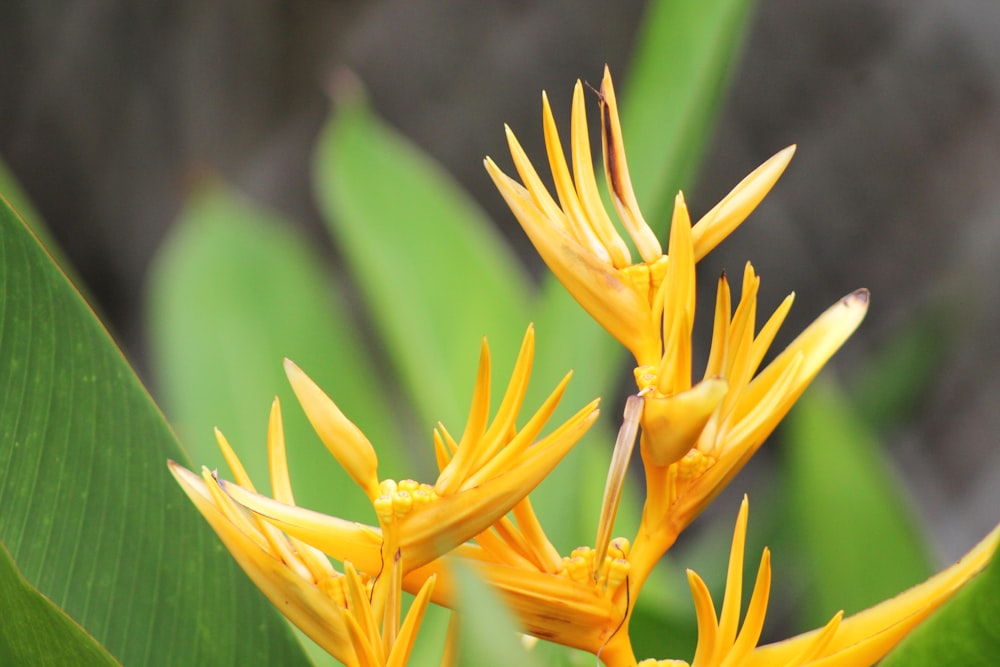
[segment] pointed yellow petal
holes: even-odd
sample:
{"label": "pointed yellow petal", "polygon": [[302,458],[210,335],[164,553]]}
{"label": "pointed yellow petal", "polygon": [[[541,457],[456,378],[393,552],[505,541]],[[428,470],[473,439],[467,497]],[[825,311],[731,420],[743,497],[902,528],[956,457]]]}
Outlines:
{"label": "pointed yellow petal", "polygon": [[381,665],[384,661],[384,654],[382,654],[379,628],[371,607],[367,591],[351,561],[345,561],[344,565],[348,607],[350,615],[357,625],[356,630],[360,635],[361,641],[355,641],[356,650],[360,653],[359,644],[367,648],[376,664]]}
{"label": "pointed yellow petal", "polygon": [[705,374],[705,378],[723,375],[727,361],[729,332],[731,323],[731,297],[729,285],[724,271],[720,276],[717,288],[716,306],[711,346]]}
{"label": "pointed yellow petal", "polygon": [[423,585],[411,604],[392,650],[386,662],[386,667],[405,667],[407,663],[423,618],[431,598],[437,577],[432,574]]}
{"label": "pointed yellow petal", "polygon": [[713,664],[714,651],[717,643],[718,625],[714,604],[706,584],[693,570],[687,569],[687,576],[695,606],[698,634],[696,653],[692,662],[692,667],[704,667]]}
{"label": "pointed yellow petal", "polygon": [[[512,158],[516,169],[523,183],[523,187],[511,180],[524,194],[541,216],[540,223],[573,237],[571,226],[565,214],[552,198],[511,129],[505,125],[505,131]],[[590,252],[600,256],[601,252],[590,246],[584,245]],[[492,162],[491,158],[486,158],[487,170]],[[497,184],[503,195],[503,189]],[[522,220],[522,227],[526,223]],[[610,262],[610,255],[606,261]]]}
{"label": "pointed yellow petal", "polygon": [[[692,230],[688,210],[682,193],[677,193],[675,200],[670,232],[668,261],[665,281],[663,339],[667,341],[670,337],[669,330],[682,313],[687,313],[690,320],[688,326],[692,326],[696,303],[695,278],[695,262],[692,243]],[[685,334],[690,338],[691,333],[689,327]]]}
{"label": "pointed yellow petal", "polygon": [[513,511],[515,519],[521,532],[533,550],[534,558],[540,565],[541,570],[552,573],[557,572],[561,565],[561,556],[547,537],[532,507],[529,496],[515,505]]}
{"label": "pointed yellow petal", "polygon": [[728,386],[725,380],[717,378],[705,379],[686,392],[664,397],[650,394],[646,396],[642,417],[643,439],[642,455],[645,461],[657,466],[666,466],[680,459],[694,446],[706,424],[726,394]]}
{"label": "pointed yellow petal", "polygon": [[571,116],[571,156],[576,190],[583,208],[596,235],[609,252],[613,266],[620,268],[629,266],[632,262],[628,248],[616,230],[606,212],[597,187],[590,147],[590,139],[585,112],[583,86],[578,80],[574,88]]}
{"label": "pointed yellow petal", "polygon": [[761,560],[755,585],[743,624],[735,643],[720,667],[740,667],[746,658],[757,645],[762,631],[769,598],[771,580],[770,551],[765,547]]}
{"label": "pointed yellow petal", "polygon": [[357,619],[347,610],[341,609],[341,616],[357,659],[353,664],[359,667],[381,667],[383,663],[379,659],[375,652],[374,648]]}
{"label": "pointed yellow petal", "polygon": [[592,228],[577,194],[566,160],[547,96],[543,92],[543,124],[545,141],[554,183],[563,210],[572,234],[581,245],[592,250],[601,261],[612,264],[611,256]]}
{"label": "pointed yellow petal", "polygon": [[628,170],[615,94],[609,69],[606,65],[601,87],[602,142],[605,170],[614,204],[623,224],[635,243],[638,250],[644,261],[651,263],[658,259],[663,253],[658,241],[641,214],[633,189]]}
{"label": "pointed yellow petal", "polygon": [[[815,661],[807,663],[811,666],[835,667],[873,664],[887,653],[908,633],[986,566],[996,551],[1000,536],[1000,525],[956,563],[927,580],[890,599],[843,620],[834,636]],[[785,663],[813,642],[820,631],[813,631],[784,641],[758,648],[748,660],[747,667],[767,667]]]}
{"label": "pointed yellow petal", "polygon": [[572,376],[571,371],[561,381],[520,431],[494,456],[478,470],[464,481],[460,489],[464,490],[473,487],[511,467],[516,459],[532,444],[556,409]]}
{"label": "pointed yellow petal", "polygon": [[843,344],[857,328],[866,315],[869,303],[869,290],[861,289],[850,294],[839,301],[822,314],[803,332],[751,382],[741,400],[746,409],[760,401],[783,373],[787,365],[793,362],[799,352],[803,353],[803,359],[791,387],[787,393],[787,411],[829,359]]}
{"label": "pointed yellow petal", "polygon": [[482,342],[481,351],[472,402],[464,431],[460,442],[449,462],[443,467],[435,485],[436,492],[441,495],[454,493],[468,475],[475,461],[475,449],[473,445],[483,437],[488,423],[490,403],[491,364],[489,347],[485,337]]}
{"label": "pointed yellow petal", "polygon": [[255,490],[253,484],[238,457],[228,441],[219,428],[215,428],[214,431],[217,443],[233,475],[235,481],[242,486],[251,490]]}
{"label": "pointed yellow petal", "polygon": [[379,495],[376,454],[371,444],[358,427],[349,420],[329,397],[297,366],[287,358],[284,363],[286,374],[295,394],[313,427],[323,442],[344,469],[372,500]]}
{"label": "pointed yellow petal", "polygon": [[720,613],[719,632],[716,641],[716,650],[712,653],[717,656],[724,655],[732,645],[737,635],[742,598],[742,580],[745,544],[748,516],[748,498],[744,496],[739,511],[733,537],[729,562],[723,603]]}
{"label": "pointed yellow petal", "polygon": [[273,497],[280,502],[291,505],[295,504],[288,471],[285,443],[279,399],[275,396],[269,418],[268,431],[268,457]]}
{"label": "pointed yellow petal", "polygon": [[695,259],[699,261],[739,226],[764,198],[780,177],[795,152],[794,145],[781,150],[743,179],[725,198],[697,222],[693,229]]}

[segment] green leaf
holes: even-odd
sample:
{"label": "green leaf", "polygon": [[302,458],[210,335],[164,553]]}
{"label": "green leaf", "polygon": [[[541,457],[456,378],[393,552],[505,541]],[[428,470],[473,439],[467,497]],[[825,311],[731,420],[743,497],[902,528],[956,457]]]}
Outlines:
{"label": "green leaf", "polygon": [[[280,617],[243,574],[167,472],[166,458],[186,459],[160,413],[98,320],[11,209],[0,206],[0,360],[5,377],[0,390],[0,541],[6,544],[26,580],[76,621],[123,664],[145,665],[210,664],[307,664],[299,646]],[[11,600],[0,597],[0,619],[12,617]]]}
{"label": "green leaf", "polygon": [[0,598],[4,603],[4,622],[0,624],[0,665],[74,665],[82,667],[114,665],[120,664],[109,654],[82,628],[23,578],[5,546],[0,543]]}
{"label": "green leaf", "polygon": [[7,203],[23,221],[39,242],[86,298],[88,293],[82,291],[83,283],[78,277],[58,246],[54,241],[49,230],[38,211],[32,203],[15,176],[4,162],[0,159],[0,200],[6,199]]}
{"label": "green leaf", "polygon": [[1000,654],[1000,558],[995,554],[991,562],[983,572],[970,582],[934,614],[910,633],[896,649],[879,664],[883,667],[937,667],[941,665],[961,665],[965,667],[992,667]]}
{"label": "green leaf", "polygon": [[441,169],[400,136],[377,119],[359,94],[337,108],[320,139],[316,168],[316,185],[320,204],[336,243],[343,251],[390,356],[403,381],[403,386],[426,425],[442,420],[454,431],[460,432],[471,395],[481,337],[488,336],[495,364],[501,369],[512,368],[518,345],[528,323],[528,283],[524,271],[492,224]]}
{"label": "green leaf", "polygon": [[400,440],[386,412],[383,388],[350,318],[350,312],[318,258],[288,224],[219,186],[205,189],[190,201],[157,258],[150,289],[152,352],[164,408],[196,463],[227,471],[212,430],[219,426],[258,485],[267,488],[268,473],[266,435],[271,402],[277,394],[281,401],[291,476],[298,504],[368,524],[375,520],[369,501],[320,442],[297,403],[283,371],[282,357],[291,358],[314,379],[375,444],[383,477],[400,470]]}
{"label": "green leaf", "polygon": [[467,565],[457,561],[452,566],[457,583],[458,599],[457,608],[460,614],[460,621],[458,637],[458,664],[482,667],[508,667],[513,664],[522,667],[540,667],[534,655],[526,650],[519,641],[520,632],[517,623],[494,591]]}
{"label": "green leaf", "polygon": [[786,421],[786,440],[789,519],[809,571],[817,573],[810,587],[805,613],[801,618],[802,626],[810,628],[824,624],[839,608],[853,614],[926,578],[931,572],[930,560],[916,523],[884,461],[879,444],[864,421],[832,382],[817,382],[803,396]]}

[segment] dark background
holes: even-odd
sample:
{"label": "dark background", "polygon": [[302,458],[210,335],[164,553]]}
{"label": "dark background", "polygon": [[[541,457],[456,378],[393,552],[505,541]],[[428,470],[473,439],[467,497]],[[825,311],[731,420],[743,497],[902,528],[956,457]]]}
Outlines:
{"label": "dark background", "polygon": [[[0,12],[0,153],[24,185],[132,360],[145,373],[142,293],[148,265],[194,181],[215,171],[250,195],[298,220],[337,262],[314,211],[309,176],[312,145],[328,108],[327,85],[336,68],[347,65],[366,83],[378,112],[445,165],[495,218],[529,263],[537,260],[480,167],[483,154],[506,156],[502,123],[514,126],[531,155],[541,155],[539,91],[567,98],[576,77],[597,82],[606,61],[622,86],[644,3],[583,1],[467,3],[460,0],[310,1],[14,0]],[[840,296],[863,285],[874,293],[870,317],[835,364],[842,377],[851,378],[917,321],[937,320],[948,344],[918,352],[941,359],[928,390],[887,440],[912,500],[930,526],[940,558],[956,558],[994,524],[1000,507],[1000,353],[1000,291],[994,267],[1000,263],[1000,7],[991,0],[929,1],[767,0],[759,5],[696,188],[687,197],[695,215],[706,210],[753,167],[790,142],[800,146],[790,170],[754,218],[710,259],[711,271],[723,265],[737,274],[748,256],[764,277],[765,308],[794,288],[799,299],[786,327],[793,332]]]}

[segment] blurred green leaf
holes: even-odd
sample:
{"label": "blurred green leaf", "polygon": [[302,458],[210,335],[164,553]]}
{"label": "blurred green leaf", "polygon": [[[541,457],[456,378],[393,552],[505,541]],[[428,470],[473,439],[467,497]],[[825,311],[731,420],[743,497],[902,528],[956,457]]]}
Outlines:
{"label": "blurred green leaf", "polygon": [[877,441],[858,413],[832,382],[819,380],[802,397],[786,421],[786,439],[789,521],[810,571],[815,572],[801,620],[803,627],[813,628],[823,624],[840,608],[850,615],[925,579],[931,572],[930,559],[916,523],[884,461]]}
{"label": "blurred green leaf", "polygon": [[316,185],[320,203],[332,234],[344,254],[408,394],[426,425],[441,420],[459,432],[470,400],[481,338],[488,335],[496,369],[512,368],[520,339],[528,324],[529,285],[523,269],[485,215],[438,166],[375,117],[360,93],[338,106],[320,140],[316,166]]}
{"label": "blurred green leaf", "polygon": [[[244,575],[167,472],[166,458],[186,460],[160,413],[98,320],[13,212],[0,205],[0,358],[5,380],[0,388],[0,537],[27,581],[75,620],[123,664],[147,665],[208,664],[308,664],[284,621]],[[0,618],[10,618],[14,612],[7,597],[0,597]]]}
{"label": "blurred green leaf", "polygon": [[4,545],[0,544],[0,595],[5,611],[4,622],[0,623],[0,665],[72,665],[82,667],[120,664],[83,629],[24,579]]}
{"label": "blurred green leaf", "polygon": [[910,317],[901,330],[886,338],[889,342],[884,344],[869,357],[852,386],[855,402],[863,412],[866,419],[878,428],[889,428],[916,413],[927,396],[945,356],[953,347],[955,336],[953,323],[959,319],[950,316],[951,304],[942,303],[929,306],[927,311]]}
{"label": "blurred green leaf", "polygon": [[938,667],[942,665],[960,665],[964,667],[992,667],[1000,654],[1000,558],[995,554],[992,561],[982,573],[970,582],[940,609],[908,635],[895,650],[879,664],[883,667]]}
{"label": "blurred green leaf", "polygon": [[480,667],[508,667],[513,664],[522,667],[540,667],[533,654],[525,649],[518,639],[521,635],[516,622],[494,591],[480,579],[474,570],[457,560],[452,566],[457,584],[458,597],[457,608],[461,614],[458,636],[458,664]]}
{"label": "blurred green leaf", "polygon": [[375,519],[368,499],[320,442],[297,403],[283,371],[282,358],[289,357],[311,376],[375,444],[383,477],[401,471],[400,438],[386,414],[383,385],[365,354],[364,344],[351,323],[350,312],[318,258],[288,224],[219,186],[205,189],[190,201],[157,257],[149,291],[152,352],[164,409],[197,463],[227,471],[213,434],[213,426],[221,428],[258,485],[267,488],[268,475],[266,435],[270,405],[276,394],[281,400],[292,482],[298,504],[349,519],[372,523]]}

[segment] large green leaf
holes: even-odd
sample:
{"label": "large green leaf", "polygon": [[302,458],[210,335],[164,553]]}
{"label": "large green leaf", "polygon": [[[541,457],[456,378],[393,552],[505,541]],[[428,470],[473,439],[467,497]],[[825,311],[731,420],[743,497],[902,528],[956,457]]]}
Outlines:
{"label": "large green leaf", "polygon": [[117,661],[76,623],[24,579],[6,548],[0,543],[0,600],[4,600],[4,622],[0,623],[0,665],[72,665],[81,667],[119,665]]}
{"label": "large green leaf", "polygon": [[282,368],[282,357],[291,358],[306,371],[368,436],[378,450],[383,477],[400,472],[400,443],[392,419],[386,419],[384,390],[366,355],[365,346],[353,327],[349,311],[317,257],[285,222],[216,185],[193,197],[158,256],[150,287],[152,350],[164,409],[197,463],[226,470],[213,434],[214,425],[223,431],[258,484],[266,488],[268,478],[266,436],[269,411],[274,395],[281,398],[292,480],[298,504],[354,520],[375,521],[369,501],[320,442],[296,402]]}
{"label": "large green leaf", "polygon": [[[0,367],[5,371],[0,393],[0,537],[27,580],[75,620],[123,664],[145,665],[210,664],[307,664],[287,626],[235,564],[167,472],[166,458],[185,459],[160,413],[100,323],[13,212],[0,205]],[[9,599],[0,597],[0,619],[15,614]]]}
{"label": "large green leaf", "polygon": [[942,665],[960,665],[964,667],[991,667],[997,664],[997,658],[1000,654],[1000,557],[995,556],[983,572],[969,583],[938,611],[913,631],[880,665],[884,667],[938,667]]}
{"label": "large green leaf", "polygon": [[815,572],[800,624],[809,628],[824,624],[840,608],[852,614],[925,579],[932,572],[927,551],[915,521],[885,463],[878,442],[865,422],[831,382],[818,382],[803,396],[787,420],[787,464],[788,501],[791,529],[811,572]]}
{"label": "large green leaf", "polygon": [[320,140],[316,168],[316,189],[331,232],[344,253],[406,391],[427,425],[440,420],[459,433],[469,404],[481,337],[488,336],[499,377],[512,367],[518,344],[528,323],[528,283],[523,270],[489,220],[458,188],[446,173],[375,117],[363,97],[356,94],[336,109]]}

